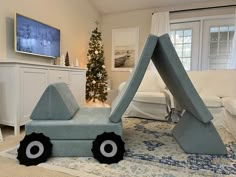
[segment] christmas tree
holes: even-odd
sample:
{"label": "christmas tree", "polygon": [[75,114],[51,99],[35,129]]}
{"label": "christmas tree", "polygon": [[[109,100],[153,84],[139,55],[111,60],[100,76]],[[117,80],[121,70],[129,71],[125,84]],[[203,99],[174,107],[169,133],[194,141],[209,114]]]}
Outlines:
{"label": "christmas tree", "polygon": [[101,32],[99,32],[97,28],[96,29],[92,31],[92,34],[90,38],[89,47],[87,55],[88,59],[87,67],[88,69],[86,75],[87,80],[86,81],[86,100],[96,102],[94,101],[98,100],[104,103],[107,99],[107,77],[108,79],[106,68],[105,70],[104,58],[104,54],[102,42],[101,37]]}
{"label": "christmas tree", "polygon": [[66,54],[65,61],[65,66],[70,66],[69,57],[68,51]]}

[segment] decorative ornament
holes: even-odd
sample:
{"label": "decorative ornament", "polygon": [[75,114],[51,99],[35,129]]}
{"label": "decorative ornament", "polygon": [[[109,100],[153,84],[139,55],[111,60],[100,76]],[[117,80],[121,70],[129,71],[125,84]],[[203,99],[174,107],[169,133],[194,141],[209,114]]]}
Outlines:
{"label": "decorative ornament", "polygon": [[94,84],[96,84],[96,81],[94,80],[91,82]]}
{"label": "decorative ornament", "polygon": [[69,57],[68,51],[66,54],[65,61],[65,66],[70,66]]}
{"label": "decorative ornament", "polygon": [[79,63],[78,58],[76,58],[75,65],[77,67],[79,67]]}
{"label": "decorative ornament", "polygon": [[[41,133],[31,133],[33,134],[26,135],[22,141],[21,140],[20,145],[17,151],[18,151],[18,154],[17,159],[19,160],[20,164],[23,164],[27,166],[36,165],[40,164],[38,163],[46,162],[49,157],[51,156],[52,152],[52,146],[53,146],[49,138]],[[37,149],[36,153],[35,150],[35,149]]]}
{"label": "decorative ornament", "polygon": [[106,68],[105,65],[101,65],[103,66],[101,67],[105,69]]}
{"label": "decorative ornament", "polygon": [[96,49],[95,54],[97,55],[99,53]]}
{"label": "decorative ornament", "polygon": [[[95,159],[97,159],[100,163],[104,163],[108,164],[117,163],[121,160],[123,159],[125,151],[125,144],[120,136],[112,132],[110,133],[105,132],[105,133],[102,134],[98,136],[97,137],[93,142],[92,148],[91,150]],[[109,151],[107,150],[106,146],[109,146]]]}
{"label": "decorative ornament", "polygon": [[98,78],[101,79],[103,75],[99,72],[97,75]]}
{"label": "decorative ornament", "polygon": [[61,55],[60,60],[60,64],[61,66],[65,66],[65,56],[63,55]]}

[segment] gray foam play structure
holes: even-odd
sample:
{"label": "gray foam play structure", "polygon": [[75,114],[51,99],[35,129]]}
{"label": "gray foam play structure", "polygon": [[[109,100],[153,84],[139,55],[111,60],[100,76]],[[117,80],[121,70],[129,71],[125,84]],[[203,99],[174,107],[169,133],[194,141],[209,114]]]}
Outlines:
{"label": "gray foam play structure", "polygon": [[[63,83],[58,83],[48,86],[35,108],[31,116],[32,121],[26,125],[26,138],[31,139],[24,142],[22,140],[18,153],[18,159],[23,165],[25,158],[32,161],[44,155],[43,150],[45,150],[43,142],[40,145],[41,137],[36,139],[28,137],[35,133],[42,134],[50,140],[53,156],[96,156],[97,151],[95,151],[94,142],[105,132],[112,132],[117,136],[122,137],[122,123],[121,119],[123,114],[132,100],[141,82],[151,58],[164,81],[175,98],[186,111],[180,121],[173,129],[173,135],[184,151],[188,153],[211,154],[227,154],[226,149],[212,122],[211,124],[212,117],[194,88],[183,67],[167,34],[160,37],[149,35],[142,52],[139,60],[124,88],[112,104],[111,108],[93,108],[79,107],[67,86]],[[103,139],[98,148],[101,153],[108,161],[102,161],[105,163],[115,163],[108,160],[117,154],[118,144],[122,144],[123,140],[118,142],[108,137]],[[37,146],[38,151],[31,152],[30,148],[34,148],[32,147]],[[111,146],[106,149],[105,146]],[[34,163],[28,165],[36,164]]]}
{"label": "gray foam play structure", "polygon": [[185,152],[189,153],[210,154],[227,154],[226,149],[219,135],[211,121],[213,118],[211,114],[201,99],[190,80],[185,70],[182,65],[176,52],[172,44],[168,35],[167,34],[160,37],[158,41],[157,45],[152,57],[152,60],[154,64],[168,88],[174,97],[181,106],[186,110],[184,114],[173,130],[173,134],[175,138]]}

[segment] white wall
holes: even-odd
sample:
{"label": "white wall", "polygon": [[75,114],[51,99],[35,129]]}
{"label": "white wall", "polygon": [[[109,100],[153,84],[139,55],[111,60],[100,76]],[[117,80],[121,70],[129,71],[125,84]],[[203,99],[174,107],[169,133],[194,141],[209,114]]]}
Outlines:
{"label": "white wall", "polygon": [[[127,80],[130,73],[128,72],[111,71],[111,64],[112,64],[111,60],[112,52],[111,54],[112,48],[112,29],[139,27],[139,51],[140,53],[144,44],[145,40],[150,32],[151,21],[152,13],[154,12],[169,11],[185,9],[188,9],[212,6],[220,6],[235,3],[232,1],[227,0],[223,1],[217,1],[212,2],[198,3],[181,5],[168,7],[147,9],[143,10],[139,10],[122,13],[109,14],[102,16],[102,33],[104,46],[105,58],[105,64],[106,64],[109,77],[112,81],[112,88],[117,89],[120,83]],[[171,20],[175,19],[188,18],[211,15],[233,14],[235,8],[225,8],[223,9],[203,11],[198,11],[179,13],[171,14],[170,17]]]}
{"label": "white wall", "polygon": [[90,4],[88,0],[19,0],[0,0],[0,61],[7,60],[7,61],[14,60],[25,62],[38,63],[43,63],[48,64],[52,61],[48,58],[41,57],[16,53],[14,51],[14,17],[16,12],[34,19],[50,25],[55,27],[61,30],[61,54],[65,54],[68,50],[71,62],[76,58],[78,58],[81,65],[85,66],[86,61],[86,57],[88,46],[90,36],[92,31],[96,27],[95,20],[101,21],[101,16],[95,8]]}
{"label": "white wall", "polygon": [[112,29],[125,28],[134,27],[138,27],[139,29],[139,51],[141,50],[146,38],[150,31],[151,19],[151,17],[153,10],[143,10],[139,11],[135,11],[126,13],[109,15],[103,16],[102,27],[102,32],[104,48],[105,58],[105,62],[106,68],[108,72],[109,78],[111,79],[113,88],[117,89],[120,83],[127,80],[128,77],[130,73],[129,72],[125,72],[111,71],[112,63],[111,59],[112,53],[111,54],[112,48]]}

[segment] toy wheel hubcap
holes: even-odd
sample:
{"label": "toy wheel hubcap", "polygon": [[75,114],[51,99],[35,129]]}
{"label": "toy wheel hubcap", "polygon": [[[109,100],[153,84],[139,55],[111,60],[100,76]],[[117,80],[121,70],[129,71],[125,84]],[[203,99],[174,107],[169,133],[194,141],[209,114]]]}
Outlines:
{"label": "toy wheel hubcap", "polygon": [[[109,140],[105,140],[101,145],[100,147],[100,151],[103,156],[108,157],[112,157],[116,155],[118,149],[116,143],[113,141]],[[107,152],[108,150],[106,149],[109,149],[109,152]],[[106,147],[109,146],[109,148]]]}
{"label": "toy wheel hubcap", "polygon": [[[43,144],[39,141],[31,141],[33,142],[29,143],[26,149],[26,156],[30,159],[35,159],[39,157],[43,154],[44,150],[44,148]],[[35,153],[31,151],[36,151],[36,153]]]}

